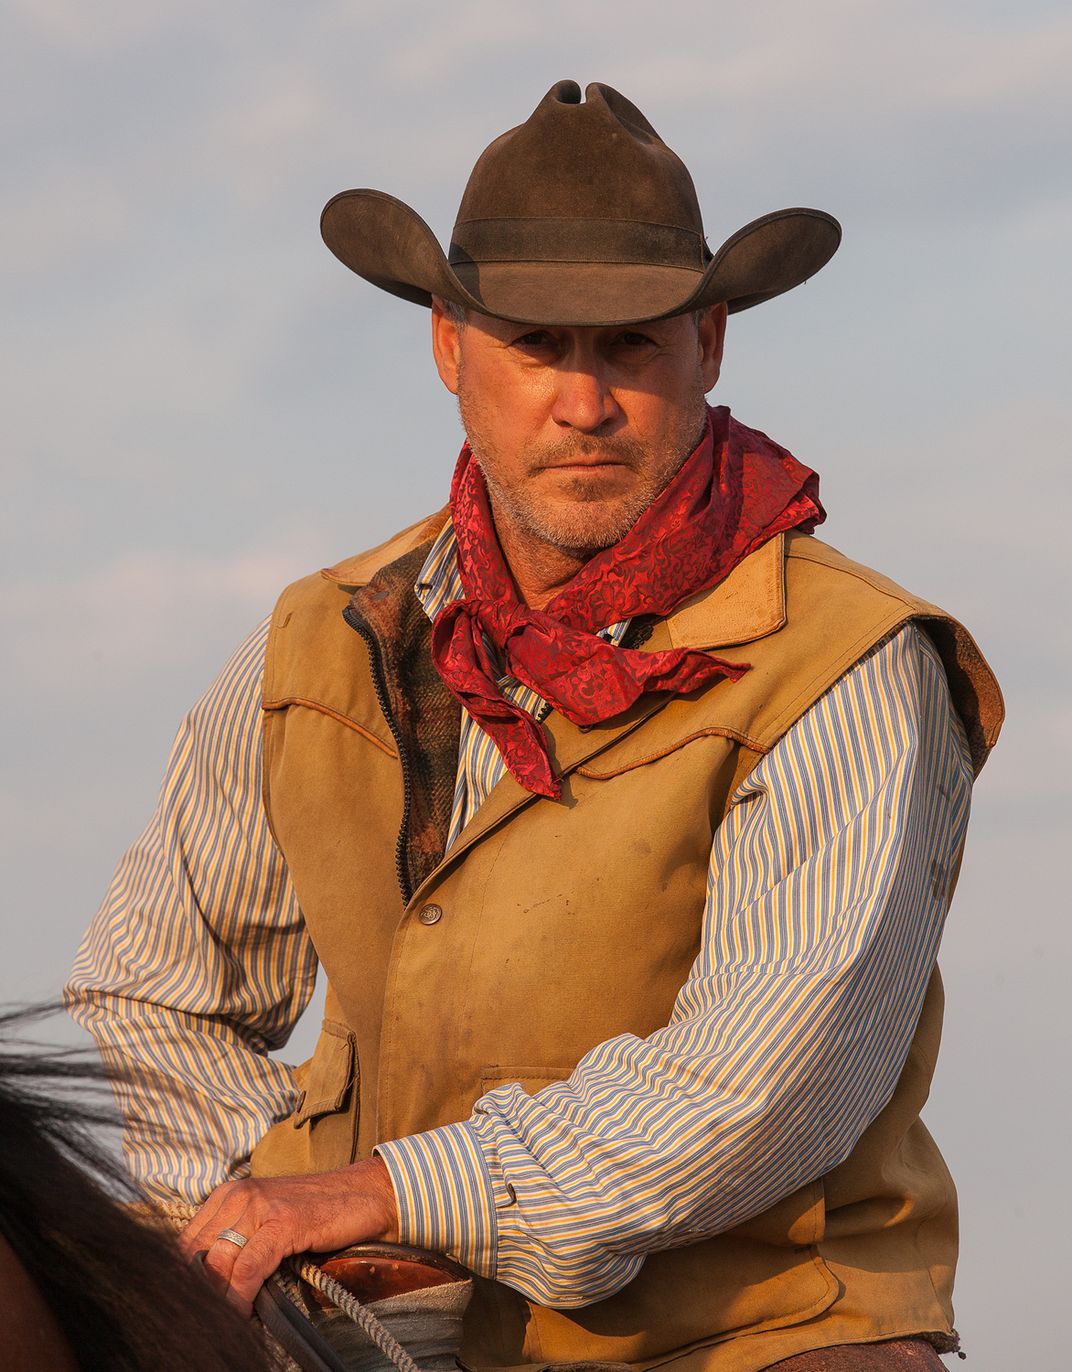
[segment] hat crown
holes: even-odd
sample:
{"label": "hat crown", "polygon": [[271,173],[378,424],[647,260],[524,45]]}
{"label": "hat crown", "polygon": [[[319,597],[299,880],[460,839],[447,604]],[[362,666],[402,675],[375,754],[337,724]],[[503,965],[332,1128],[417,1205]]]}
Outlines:
{"label": "hat crown", "polygon": [[464,225],[475,221],[509,219],[619,220],[672,226],[702,236],[703,227],[694,184],[685,164],[668,148],[639,109],[613,88],[597,82],[587,85],[584,102],[577,82],[563,79],[549,90],[527,121],[495,139],[478,159],[463,195],[455,228],[456,239]]}

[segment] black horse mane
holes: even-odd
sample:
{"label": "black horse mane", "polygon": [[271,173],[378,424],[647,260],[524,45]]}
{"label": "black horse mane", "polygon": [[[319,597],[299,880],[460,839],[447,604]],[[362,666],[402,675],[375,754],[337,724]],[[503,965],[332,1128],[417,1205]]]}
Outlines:
{"label": "black horse mane", "polygon": [[128,1206],[139,1198],[106,1140],[116,1129],[105,1069],[83,1049],[60,1049],[16,1038],[55,1007],[0,1012],[0,1230],[50,1309],[82,1369],[121,1372],[225,1372],[264,1369],[271,1364],[255,1330],[213,1291],[204,1275],[183,1262],[168,1232],[135,1216]]}

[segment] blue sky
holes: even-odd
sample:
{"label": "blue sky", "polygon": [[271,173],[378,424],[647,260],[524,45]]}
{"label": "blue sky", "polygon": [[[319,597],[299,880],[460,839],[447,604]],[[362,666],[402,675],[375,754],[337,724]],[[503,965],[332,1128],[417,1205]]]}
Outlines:
{"label": "blue sky", "polygon": [[1057,1367],[1059,1141],[1067,1128],[1065,972],[1069,950],[1064,864],[1072,741],[1063,505],[1069,451],[1067,403],[1072,15],[1060,4],[934,3],[606,3],[308,4],[14,0],[0,34],[4,465],[2,625],[7,651],[2,830],[9,916],[0,996],[54,993],[117,857],[146,819],[176,721],[288,579],[379,539],[443,502],[461,430],[427,356],[427,315],[352,278],[318,241],[318,210],[337,189],[368,184],[409,200],[444,238],[474,156],[563,76],[612,83],[636,101],[694,172],[712,246],[756,215],[790,204],[819,205],[843,220],[844,248],[806,288],[732,320],[718,398],[822,472],[829,541],[948,607],[971,627],[1006,687],[1011,718],[977,790],[973,830],[943,955],[949,1001],[946,1041],[928,1117],[961,1183],[965,1248],[957,1312],[977,1372],[1030,1362]]}

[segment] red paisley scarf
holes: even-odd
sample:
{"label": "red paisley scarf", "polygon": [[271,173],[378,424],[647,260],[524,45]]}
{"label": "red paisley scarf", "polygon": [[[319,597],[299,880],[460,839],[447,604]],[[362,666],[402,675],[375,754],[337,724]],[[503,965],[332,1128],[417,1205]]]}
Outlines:
{"label": "red paisley scarf", "polygon": [[735,421],[726,407],[709,408],[705,436],[670,483],[617,544],[596,554],[541,611],[520,603],[496,535],[483,475],[467,444],[462,450],[452,483],[451,506],[464,598],[443,606],[433,625],[432,654],[437,671],[471,716],[495,741],[510,772],[525,789],[556,799],[562,791],[552,768],[542,725],[502,696],[496,682],[504,671],[535,691],[574,724],[591,725],[616,717],[647,691],[686,693],[721,678],[737,679],[749,668],[695,650],[641,651],[616,647],[597,636],[597,630],[638,615],[666,616],[681,602],[721,582],[741,560],[777,533],[797,526],[809,531],[826,517],[818,498],[818,476],[766,436]]}

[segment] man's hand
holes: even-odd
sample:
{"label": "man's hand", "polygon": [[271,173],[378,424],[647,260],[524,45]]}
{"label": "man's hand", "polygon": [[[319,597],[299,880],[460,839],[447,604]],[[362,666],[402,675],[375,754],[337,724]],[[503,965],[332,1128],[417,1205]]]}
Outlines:
{"label": "man's hand", "polygon": [[[206,1270],[231,1303],[249,1315],[258,1289],[286,1256],[307,1251],[331,1251],[369,1240],[397,1241],[397,1206],[387,1167],[376,1157],[328,1173],[228,1182],[214,1191],[180,1237],[180,1248],[188,1260],[205,1251]],[[218,1236],[227,1228],[247,1239],[244,1247]]]}

